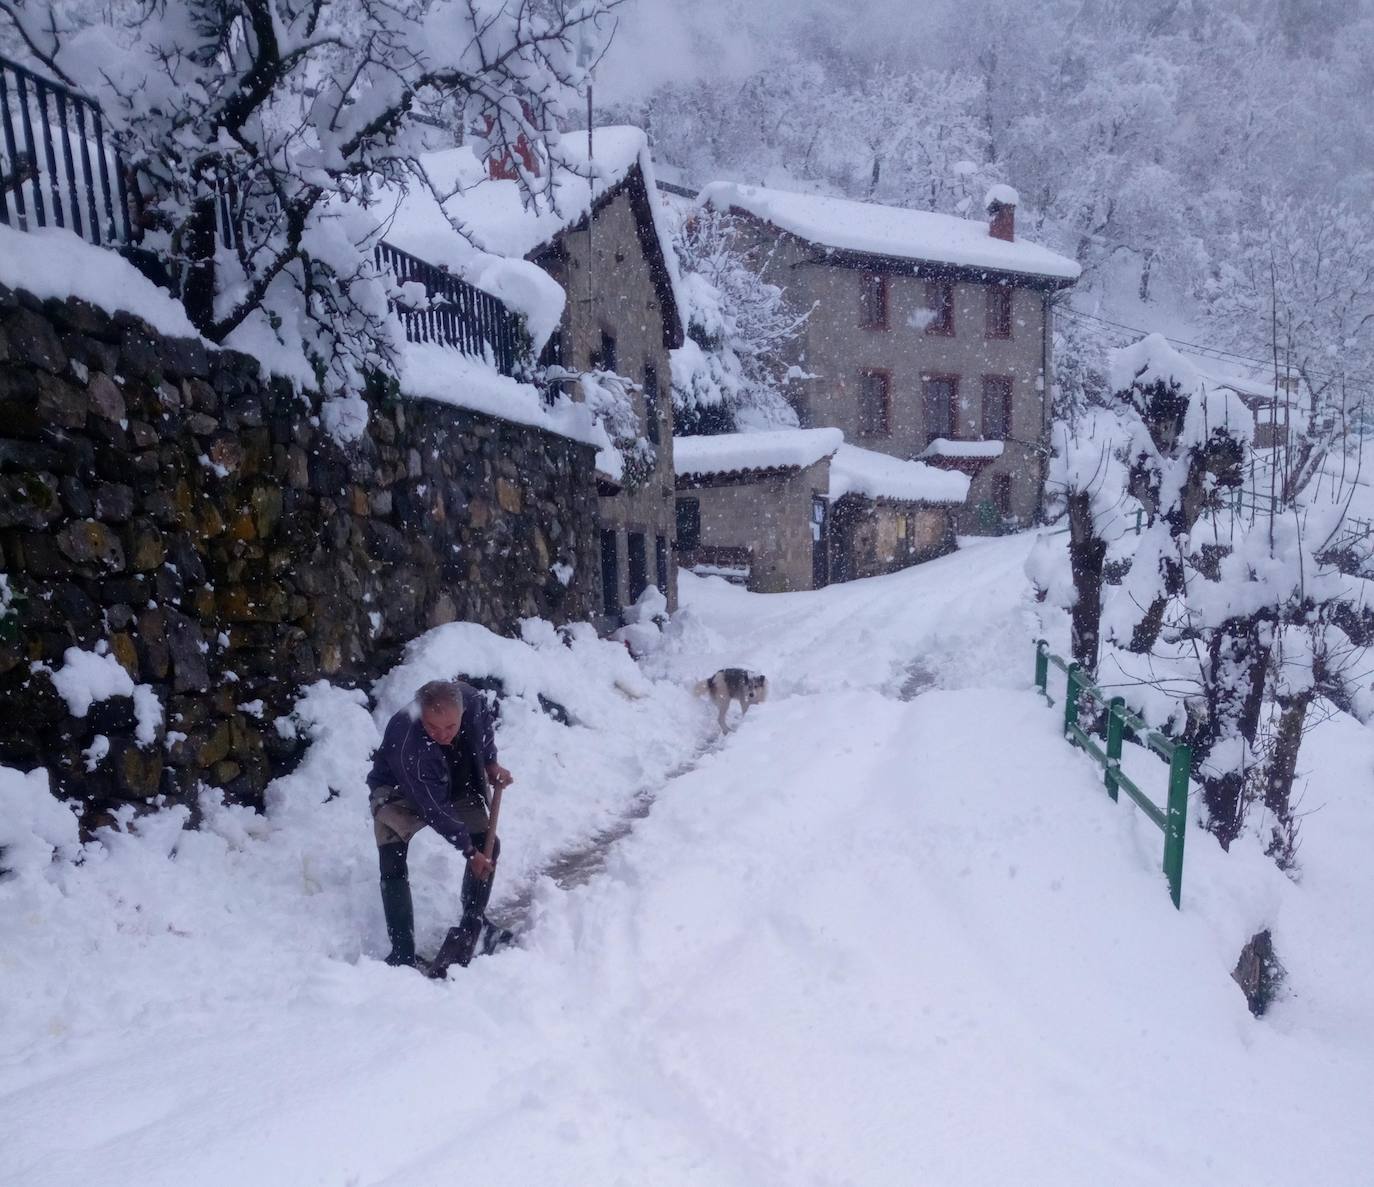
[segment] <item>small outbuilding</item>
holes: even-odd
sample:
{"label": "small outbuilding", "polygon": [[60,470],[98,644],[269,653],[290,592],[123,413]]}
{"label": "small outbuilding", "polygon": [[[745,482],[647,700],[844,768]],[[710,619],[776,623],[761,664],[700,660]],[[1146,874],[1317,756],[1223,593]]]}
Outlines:
{"label": "small outbuilding", "polygon": [[846,444],[840,429],[823,428],[677,438],[674,460],[677,478],[677,535],[679,564],[701,575],[718,575],[761,593],[816,589],[833,582],[890,572],[954,549],[954,513],[967,499],[969,478]]}

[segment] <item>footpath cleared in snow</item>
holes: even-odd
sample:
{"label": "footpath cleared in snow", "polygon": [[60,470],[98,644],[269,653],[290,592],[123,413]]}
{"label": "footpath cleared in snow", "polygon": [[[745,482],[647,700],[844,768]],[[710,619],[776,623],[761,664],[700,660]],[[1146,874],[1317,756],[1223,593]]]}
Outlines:
{"label": "footpath cleared in snow", "polygon": [[[1020,571],[1028,539],[982,544],[914,571],[813,594],[758,598],[713,582],[689,582],[677,640],[650,672],[679,687],[727,662],[767,671],[775,692],[731,737],[661,789],[652,810],[607,851],[605,871],[569,891],[539,883],[524,948],[484,960],[444,986],[384,966],[254,942],[256,899],[236,925],[216,928],[218,951],[177,969],[177,1009],[137,1011],[128,988],[109,982],[110,1025],[69,1034],[0,1033],[0,1182],[32,1184],[454,1184],[942,1184],[1366,1184],[1374,1156],[1367,1103],[1374,1057],[1368,941],[1370,822],[1349,782],[1374,761],[1371,732],[1345,720],[1322,728],[1306,845],[1312,876],[1295,888],[1247,847],[1225,858],[1202,832],[1190,833],[1182,912],[1173,911],[1158,870],[1159,834],[1102,792],[1095,768],[1059,739],[1054,714],[1028,692],[1033,619]],[[1240,942],[1256,923],[1271,923],[1295,967],[1293,995],[1256,1023],[1228,975]],[[312,891],[332,928],[357,923],[332,901],[362,901],[374,876],[351,859]]]}

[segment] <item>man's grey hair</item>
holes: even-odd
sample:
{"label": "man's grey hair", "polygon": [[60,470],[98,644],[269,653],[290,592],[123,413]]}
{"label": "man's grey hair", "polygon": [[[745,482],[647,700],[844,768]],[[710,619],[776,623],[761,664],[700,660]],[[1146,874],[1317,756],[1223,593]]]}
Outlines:
{"label": "man's grey hair", "polygon": [[416,698],[422,712],[440,708],[455,707],[462,711],[462,696],[460,687],[456,681],[448,680],[435,680],[426,683],[417,691]]}

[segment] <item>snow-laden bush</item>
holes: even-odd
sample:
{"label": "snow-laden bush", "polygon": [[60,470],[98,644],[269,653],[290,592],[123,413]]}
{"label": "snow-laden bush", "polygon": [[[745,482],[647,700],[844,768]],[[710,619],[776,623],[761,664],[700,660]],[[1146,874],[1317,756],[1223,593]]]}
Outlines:
{"label": "snow-laden bush", "polygon": [[74,813],[51,794],[47,772],[40,768],[26,773],[0,766],[0,880],[7,877],[30,878],[41,875],[56,857],[75,857],[79,847],[78,822]]}
{"label": "snow-laden bush", "polygon": [[672,356],[673,400],[678,431],[685,435],[707,432],[798,427],[798,417],[784,394],[790,378],[786,349],[801,333],[809,311],[797,311],[781,288],[762,279],[763,261],[751,258],[731,214],[701,206],[680,224],[674,242],[683,276],[688,339]]}

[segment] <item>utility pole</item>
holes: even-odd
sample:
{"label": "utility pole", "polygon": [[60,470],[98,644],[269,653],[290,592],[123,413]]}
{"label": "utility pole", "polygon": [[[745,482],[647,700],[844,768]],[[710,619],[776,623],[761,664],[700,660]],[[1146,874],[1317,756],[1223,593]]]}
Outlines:
{"label": "utility pole", "polygon": [[[596,48],[593,42],[590,28],[584,23],[581,33],[578,54],[579,64],[587,68],[586,102],[587,106],[588,189],[586,284],[586,299],[589,319],[593,303],[594,244],[593,237],[593,220],[595,198],[594,155],[594,117],[592,65],[595,58]],[[589,350],[591,328],[588,324]]]}

